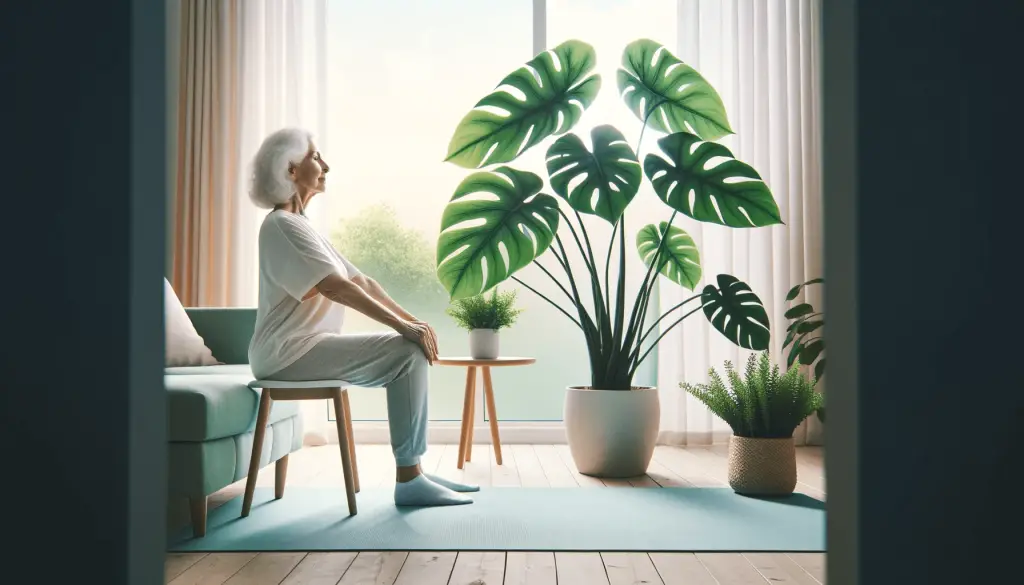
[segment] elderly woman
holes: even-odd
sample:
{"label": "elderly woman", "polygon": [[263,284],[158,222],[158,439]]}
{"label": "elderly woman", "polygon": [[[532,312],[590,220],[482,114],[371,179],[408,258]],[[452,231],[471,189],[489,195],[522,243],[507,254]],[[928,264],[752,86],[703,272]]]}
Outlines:
{"label": "elderly woman", "polygon": [[[312,198],[325,190],[329,168],[306,131],[285,128],[267,137],[255,157],[251,198],[258,207],[270,209],[259,231],[259,298],[255,330],[249,350],[250,363],[256,378],[286,381],[337,379],[362,387],[384,387],[386,391],[391,443],[397,466],[394,499],[398,506],[436,506],[472,503],[472,499],[461,492],[477,491],[478,487],[460,484],[422,472],[419,459],[425,453],[428,416],[428,368],[437,357],[437,338],[433,329],[397,304],[377,282],[357,269],[306,218],[304,211]],[[341,334],[347,307],[353,309],[394,330],[368,334]]]}

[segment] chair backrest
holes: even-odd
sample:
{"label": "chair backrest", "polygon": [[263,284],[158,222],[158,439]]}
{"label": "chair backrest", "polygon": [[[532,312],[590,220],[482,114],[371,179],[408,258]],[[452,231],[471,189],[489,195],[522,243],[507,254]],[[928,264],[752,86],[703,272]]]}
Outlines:
{"label": "chair backrest", "polygon": [[244,307],[221,308],[217,307],[193,307],[185,309],[196,330],[216,359],[227,364],[248,364],[248,347],[254,332],[256,317],[256,308]]}

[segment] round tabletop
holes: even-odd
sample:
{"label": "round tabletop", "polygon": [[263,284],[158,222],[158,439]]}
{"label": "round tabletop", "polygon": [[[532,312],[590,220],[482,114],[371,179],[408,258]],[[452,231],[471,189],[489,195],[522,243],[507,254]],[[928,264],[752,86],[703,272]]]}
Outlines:
{"label": "round tabletop", "polygon": [[435,365],[450,366],[492,366],[496,367],[503,366],[514,366],[527,365],[535,363],[535,358],[525,357],[499,357],[492,359],[477,359],[470,357],[440,357],[434,363]]}

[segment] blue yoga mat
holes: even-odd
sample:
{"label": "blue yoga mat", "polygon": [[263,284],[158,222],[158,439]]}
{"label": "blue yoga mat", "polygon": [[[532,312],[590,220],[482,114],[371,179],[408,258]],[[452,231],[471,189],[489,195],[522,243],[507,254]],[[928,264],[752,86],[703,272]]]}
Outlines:
{"label": "blue yoga mat", "polygon": [[282,500],[273,500],[272,489],[257,488],[249,518],[240,518],[241,496],[209,512],[207,536],[193,539],[190,527],[171,540],[172,552],[287,551],[457,550],[462,551],[666,551],[699,552],[725,551],[820,552],[825,550],[825,504],[800,493],[782,499],[764,499],[741,496],[726,488],[486,488],[474,494],[474,504],[442,508],[397,508],[390,489],[366,489],[357,495],[359,514],[349,517],[343,488],[309,488],[290,487]]}

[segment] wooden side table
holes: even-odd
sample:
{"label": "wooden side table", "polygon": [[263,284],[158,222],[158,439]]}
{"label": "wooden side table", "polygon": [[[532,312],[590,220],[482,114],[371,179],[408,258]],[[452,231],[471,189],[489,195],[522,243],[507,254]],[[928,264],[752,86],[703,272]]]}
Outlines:
{"label": "wooden side table", "polygon": [[535,358],[519,357],[501,357],[493,359],[476,359],[468,357],[447,357],[436,360],[434,365],[467,367],[467,372],[462,420],[458,462],[458,468],[463,469],[465,461],[471,460],[472,442],[474,426],[473,417],[475,410],[476,380],[476,370],[481,369],[484,385],[484,397],[488,415],[493,445],[497,464],[502,466],[502,459],[497,417],[490,371],[491,367],[530,365],[536,362]]}

